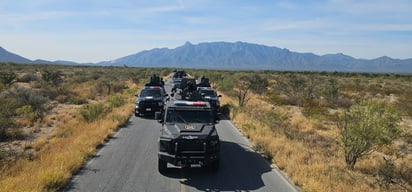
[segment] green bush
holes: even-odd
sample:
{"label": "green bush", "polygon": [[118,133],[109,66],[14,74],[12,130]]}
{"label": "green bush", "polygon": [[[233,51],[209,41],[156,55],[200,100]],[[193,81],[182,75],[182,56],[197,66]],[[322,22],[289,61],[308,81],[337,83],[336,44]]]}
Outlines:
{"label": "green bush", "polygon": [[33,81],[37,81],[39,79],[37,75],[33,73],[28,73],[18,78],[18,79],[19,82],[23,82],[28,83]]}
{"label": "green bush", "polygon": [[318,102],[311,100],[306,100],[303,106],[303,113],[306,117],[310,117],[318,119],[320,119],[324,116],[328,114],[328,110],[324,107],[319,104]]}
{"label": "green bush", "polygon": [[87,106],[82,109],[81,109],[80,113],[83,118],[86,122],[91,122],[98,119],[103,114],[105,110],[104,109],[104,105],[100,103],[96,104],[94,104]]}
{"label": "green bush", "polygon": [[345,161],[349,169],[353,169],[358,159],[370,153],[380,147],[384,145],[392,143],[396,138],[400,136],[401,131],[397,124],[401,121],[401,119],[397,111],[393,106],[380,102],[372,102],[361,102],[360,104],[354,105],[346,112],[339,117],[338,124],[340,131],[341,142],[345,155]]}
{"label": "green bush", "polygon": [[62,78],[61,77],[62,73],[59,71],[51,71],[45,70],[42,74],[42,79],[47,82],[55,86],[57,86],[62,82]]}
{"label": "green bush", "polygon": [[73,96],[69,97],[67,102],[70,104],[79,105],[86,104],[88,103],[87,99],[81,98],[78,96],[71,95]]}
{"label": "green bush", "polygon": [[0,72],[0,79],[1,83],[5,84],[3,85],[8,85],[13,84],[11,83],[15,80],[13,79],[16,79],[16,74],[13,72]]}
{"label": "green bush", "polygon": [[110,104],[110,105],[112,108],[117,107],[119,107],[125,104],[126,102],[126,101],[122,96],[118,95],[111,95],[110,97],[109,95],[109,100],[108,100]]}
{"label": "green bush", "polygon": [[13,137],[13,133],[15,129],[18,129],[17,123],[13,120],[0,115],[0,140],[5,141],[3,140],[13,139],[17,137]]}
{"label": "green bush", "polygon": [[32,90],[30,89],[24,88],[20,88],[20,87],[16,89],[17,93],[17,100],[19,104],[19,105],[23,106],[24,105],[30,105],[35,113],[35,118],[37,119],[42,118],[42,116],[45,110],[44,105],[45,104],[48,102],[48,99],[39,94],[32,92]]}

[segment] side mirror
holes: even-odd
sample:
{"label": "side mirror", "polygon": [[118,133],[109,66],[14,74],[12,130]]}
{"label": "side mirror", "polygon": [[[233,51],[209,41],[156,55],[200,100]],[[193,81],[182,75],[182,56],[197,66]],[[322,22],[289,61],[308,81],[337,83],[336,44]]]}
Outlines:
{"label": "side mirror", "polygon": [[218,95],[218,97],[222,97],[222,95]]}
{"label": "side mirror", "polygon": [[166,94],[165,93],[164,97],[168,97],[170,95]]}
{"label": "side mirror", "polygon": [[174,97],[174,92],[173,92],[169,95],[172,97]]}
{"label": "side mirror", "polygon": [[162,114],[161,112],[155,112],[155,121],[156,119],[159,123],[163,123]]}

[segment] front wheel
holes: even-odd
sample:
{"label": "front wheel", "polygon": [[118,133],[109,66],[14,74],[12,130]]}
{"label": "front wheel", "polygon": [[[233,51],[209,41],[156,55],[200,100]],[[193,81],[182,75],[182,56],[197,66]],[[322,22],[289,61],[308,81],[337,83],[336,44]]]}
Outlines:
{"label": "front wheel", "polygon": [[161,173],[165,173],[165,172],[167,169],[167,162],[159,158],[158,161],[158,171]]}

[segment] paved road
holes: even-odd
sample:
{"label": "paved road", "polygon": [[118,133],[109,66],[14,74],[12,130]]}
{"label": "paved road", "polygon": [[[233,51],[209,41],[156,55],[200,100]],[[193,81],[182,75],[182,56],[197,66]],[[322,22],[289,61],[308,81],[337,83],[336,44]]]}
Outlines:
{"label": "paved road", "polygon": [[215,173],[209,171],[201,168],[182,169],[178,168],[169,169],[166,175],[160,174],[157,169],[157,153],[158,147],[157,140],[160,134],[161,125],[152,119],[139,118],[135,116],[131,117],[127,126],[123,128],[106,144],[99,151],[94,158],[90,160],[62,191],[105,191],[109,192],[120,191],[156,192],[160,191],[175,192],[210,191],[297,191],[295,187],[286,180],[277,170],[270,167],[270,164],[259,155],[251,150],[247,141],[236,129],[229,120],[221,120],[217,126],[217,128],[221,141],[221,158],[219,171]]}

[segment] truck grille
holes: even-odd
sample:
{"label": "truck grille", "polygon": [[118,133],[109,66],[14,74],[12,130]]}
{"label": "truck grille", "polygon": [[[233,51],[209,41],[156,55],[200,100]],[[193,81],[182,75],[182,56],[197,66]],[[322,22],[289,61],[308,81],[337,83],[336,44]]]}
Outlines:
{"label": "truck grille", "polygon": [[210,105],[213,107],[217,106],[216,105],[216,101],[214,100],[209,100]]}
{"label": "truck grille", "polygon": [[140,102],[139,105],[140,108],[153,108],[158,107],[158,105],[159,101],[142,101],[144,102]]}
{"label": "truck grille", "polygon": [[177,152],[196,152],[200,153],[201,152],[205,152],[205,144],[204,146],[205,141],[203,140],[193,139],[191,140],[178,140],[176,141],[177,145]]}

